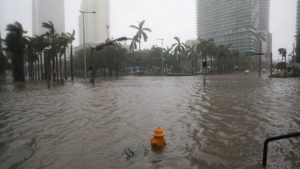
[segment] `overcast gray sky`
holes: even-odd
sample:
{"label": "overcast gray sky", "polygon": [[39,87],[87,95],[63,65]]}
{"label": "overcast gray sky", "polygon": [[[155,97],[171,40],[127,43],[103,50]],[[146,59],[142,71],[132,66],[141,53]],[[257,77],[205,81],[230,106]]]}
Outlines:
{"label": "overcast gray sky", "polygon": [[[170,46],[174,41],[174,36],[178,36],[183,41],[196,38],[196,0],[110,0],[110,5],[111,37],[118,38],[116,37],[124,36],[131,37],[135,32],[128,25],[139,23],[137,22],[146,19],[145,26],[152,29],[152,33],[150,33],[148,42],[143,43],[143,47],[150,47],[153,45],[161,45],[157,38],[164,38],[164,46]],[[281,47],[287,48],[288,52],[291,52],[294,41],[294,37],[296,29],[296,0],[271,0],[270,30],[273,35],[273,47],[274,59],[276,59],[278,55],[277,49]],[[17,21],[21,22],[26,30],[28,30],[28,35],[31,35],[31,0],[0,0],[0,29],[3,39],[5,35],[4,31],[7,24]],[[66,31],[71,32],[74,28],[78,33],[78,23],[79,9],[81,0],[65,0],[66,14]],[[78,45],[78,40],[74,43]]]}

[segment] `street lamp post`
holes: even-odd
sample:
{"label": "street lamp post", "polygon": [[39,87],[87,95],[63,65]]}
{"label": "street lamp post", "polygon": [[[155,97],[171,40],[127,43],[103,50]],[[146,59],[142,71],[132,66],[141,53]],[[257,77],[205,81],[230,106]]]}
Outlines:
{"label": "street lamp post", "polygon": [[90,14],[88,13],[94,14],[97,12],[93,11],[91,12],[87,11],[80,11],[78,12],[82,13],[83,21],[83,42],[84,52],[83,50],[84,54],[84,69],[85,81],[87,77],[86,68],[86,54],[85,47],[86,49],[85,38],[85,31],[84,16],[86,14]]}

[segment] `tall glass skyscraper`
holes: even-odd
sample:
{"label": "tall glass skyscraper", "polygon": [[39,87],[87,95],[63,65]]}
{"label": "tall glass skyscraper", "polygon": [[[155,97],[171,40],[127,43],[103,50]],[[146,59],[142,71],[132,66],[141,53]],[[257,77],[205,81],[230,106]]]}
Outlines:
{"label": "tall glass skyscraper", "polygon": [[[231,49],[235,49],[242,52],[249,51],[259,51],[259,38],[267,42],[267,36],[269,33],[269,0],[197,0],[197,23],[198,37],[202,39],[206,39],[213,38],[217,45],[225,45],[232,44]],[[265,44],[266,47],[264,49],[266,53],[268,44]]]}
{"label": "tall glass skyscraper", "polygon": [[296,41],[297,44],[296,49],[296,60],[294,60],[298,63],[300,63],[300,0],[298,0],[297,3],[297,16],[296,31],[296,38],[297,36]]}

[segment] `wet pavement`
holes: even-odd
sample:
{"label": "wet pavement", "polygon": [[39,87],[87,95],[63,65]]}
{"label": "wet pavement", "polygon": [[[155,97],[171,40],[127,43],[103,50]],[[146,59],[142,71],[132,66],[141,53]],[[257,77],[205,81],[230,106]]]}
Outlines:
{"label": "wet pavement", "polygon": [[[258,79],[257,75],[215,75],[207,77],[206,86],[202,82],[202,76],[194,77],[122,77],[114,79],[100,80],[94,86],[87,83],[66,83],[49,90],[44,83],[34,83],[16,84],[0,83],[0,169],[6,169],[73,169],[152,168],[170,168],[187,169],[191,168],[216,169],[253,169],[261,168],[263,141],[268,137],[300,131],[300,79],[272,79],[266,78]],[[272,142],[269,146],[268,168],[300,168],[300,138]],[[150,141],[152,132],[159,125],[166,133],[167,145],[162,152],[151,151]],[[135,153],[133,157],[127,158],[124,151],[127,147]]]}

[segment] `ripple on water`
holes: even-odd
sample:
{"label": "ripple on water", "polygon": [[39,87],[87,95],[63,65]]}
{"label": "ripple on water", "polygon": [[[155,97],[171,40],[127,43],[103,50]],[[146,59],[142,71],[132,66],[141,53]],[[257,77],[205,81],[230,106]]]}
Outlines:
{"label": "ripple on water", "polygon": [[[0,168],[97,168],[101,167],[106,168],[248,168],[260,168],[262,144],[266,137],[298,131],[300,127],[300,87],[298,79],[264,79],[260,80],[255,76],[223,75],[207,76],[206,87],[202,83],[202,77],[124,77],[111,80],[102,80],[94,86],[78,83],[70,83],[47,90],[44,83],[10,84],[0,84]],[[300,154],[299,143],[297,139],[273,142],[270,146],[269,159],[269,168],[300,168],[299,158]],[[168,144],[165,150],[161,153],[150,152],[145,154],[150,148],[149,141],[152,133],[157,125],[165,129]],[[125,147],[129,147],[135,151],[135,157],[127,160],[123,153]]]}

